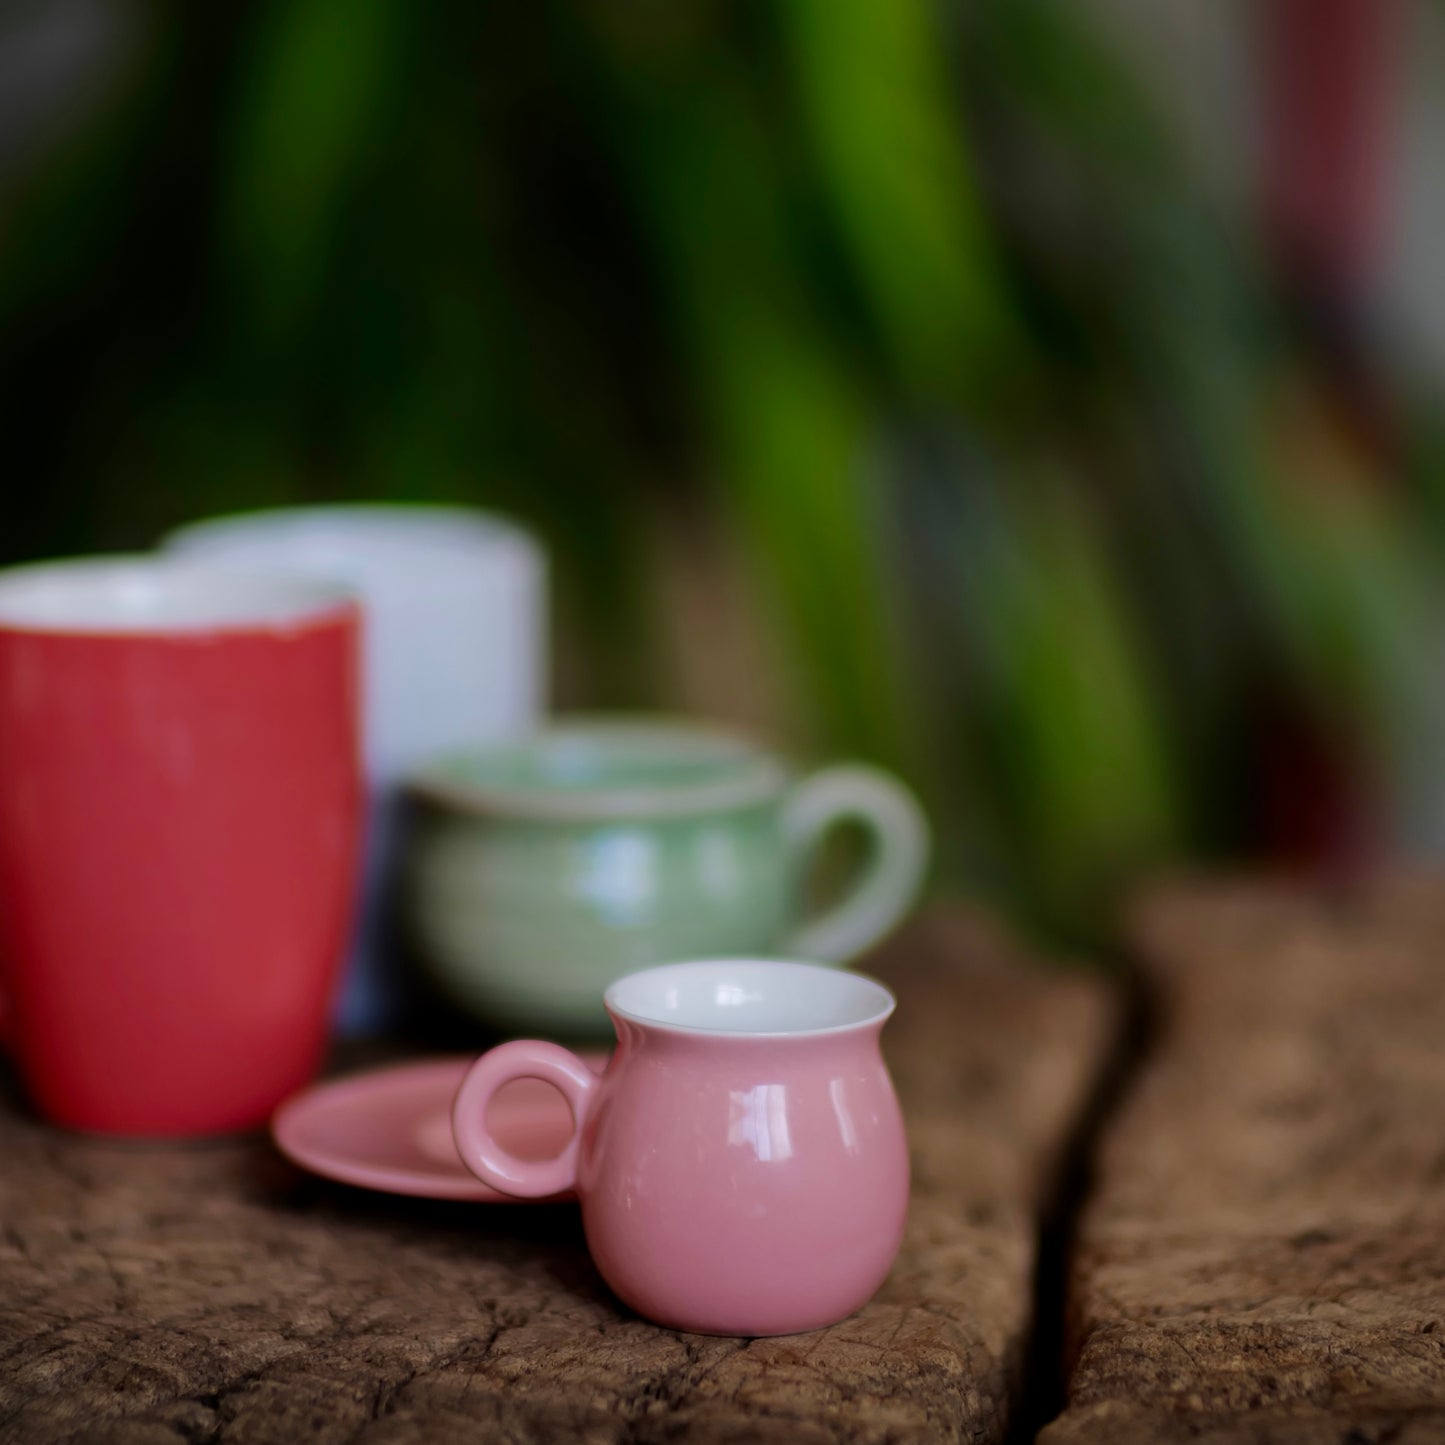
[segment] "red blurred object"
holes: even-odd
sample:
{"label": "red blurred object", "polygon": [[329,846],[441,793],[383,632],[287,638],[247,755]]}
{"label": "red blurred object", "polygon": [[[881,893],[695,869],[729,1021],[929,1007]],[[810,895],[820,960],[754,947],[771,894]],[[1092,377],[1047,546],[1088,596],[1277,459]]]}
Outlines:
{"label": "red blurred object", "polygon": [[[332,596],[294,617],[162,631],[39,627],[0,611],[0,963],[10,1045],[32,1099],[50,1120],[79,1129],[142,1135],[206,1134],[261,1126],[277,1103],[313,1076],[323,1050],[329,1006],[349,931],[359,827],[357,610]],[[8,574],[62,573],[65,565]]]}
{"label": "red blurred object", "polygon": [[1287,869],[1345,878],[1365,870],[1381,858],[1386,834],[1377,789],[1371,785],[1361,748],[1287,696],[1266,687],[1256,701],[1254,762],[1258,773],[1254,780],[1255,840],[1264,858]]}
{"label": "red blurred object", "polygon": [[1294,305],[1342,423],[1390,471],[1398,457],[1399,439],[1395,403],[1378,370],[1375,295],[1387,244],[1401,90],[1405,10],[1399,0],[1269,0],[1259,11],[1262,27],[1263,219],[1282,290]]}
{"label": "red blurred object", "polygon": [[[1377,369],[1371,307],[1387,240],[1405,14],[1401,0],[1269,0],[1258,12],[1262,29],[1263,219],[1282,289],[1297,309],[1330,410],[1329,421],[1361,452],[1362,474],[1387,485],[1392,480],[1399,444],[1394,402]],[[1266,691],[1258,708],[1256,841],[1274,861],[1332,872],[1357,868],[1377,853],[1384,830],[1363,753],[1323,718]],[[1300,476],[1314,484],[1320,479],[1304,468]]]}
{"label": "red blurred object", "polygon": [[1403,12],[1398,0],[1270,0],[1262,12],[1264,34],[1265,210],[1273,241],[1286,275],[1301,276],[1309,288],[1353,298],[1367,288],[1379,262],[1387,221],[1390,160]]}

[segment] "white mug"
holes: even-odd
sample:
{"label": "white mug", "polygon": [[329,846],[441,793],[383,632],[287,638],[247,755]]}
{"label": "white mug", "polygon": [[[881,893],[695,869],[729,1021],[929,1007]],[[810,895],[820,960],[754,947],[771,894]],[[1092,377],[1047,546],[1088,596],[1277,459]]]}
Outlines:
{"label": "white mug", "polygon": [[224,567],[280,569],[346,583],[360,596],[364,611],[364,744],[371,795],[363,898],[352,962],[341,998],[337,1024],[346,1033],[372,1032],[386,1023],[396,1008],[398,982],[387,958],[385,904],[395,856],[399,780],[438,752],[524,735],[535,727],[544,707],[547,665],[545,560],[535,538],[514,523],[472,509],[412,504],[356,504],[268,510],[211,519],[185,526],[164,539],[163,549]]}

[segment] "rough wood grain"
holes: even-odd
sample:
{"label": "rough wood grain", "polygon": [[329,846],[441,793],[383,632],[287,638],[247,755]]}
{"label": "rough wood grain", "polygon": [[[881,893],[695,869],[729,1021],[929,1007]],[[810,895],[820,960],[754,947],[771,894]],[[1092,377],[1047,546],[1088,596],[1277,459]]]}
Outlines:
{"label": "rough wood grain", "polygon": [[1115,1013],[1108,995],[1088,982],[1034,969],[982,923],[955,915],[913,930],[876,963],[902,998],[887,1048],[909,1117],[915,1157],[915,1200],[904,1254],[880,1296],[850,1321],[814,1335],[754,1342],[679,1335],[652,1327],[619,1308],[591,1269],[572,1207],[426,1205],[329,1185],[294,1172],[262,1142],[187,1148],[128,1147],[65,1136],[28,1120],[13,1105],[0,1110],[0,1439],[7,1442],[293,1442],[542,1441],[810,1441],[1001,1440],[1019,1379],[1028,1326],[1037,1216],[1062,1144],[1109,1048]]}
{"label": "rough wood grain", "polygon": [[1158,992],[1160,1035],[1098,1160],[1096,1192],[1082,1220],[1074,1278],[1074,1363],[1067,1412],[1041,1437],[1050,1445],[1131,1445],[1135,1442],[1394,1442],[1445,1441],[1445,886],[1399,878],[1354,891],[1314,894],[1246,884],[1184,887],[1154,896],[1140,911],[1134,936]]}

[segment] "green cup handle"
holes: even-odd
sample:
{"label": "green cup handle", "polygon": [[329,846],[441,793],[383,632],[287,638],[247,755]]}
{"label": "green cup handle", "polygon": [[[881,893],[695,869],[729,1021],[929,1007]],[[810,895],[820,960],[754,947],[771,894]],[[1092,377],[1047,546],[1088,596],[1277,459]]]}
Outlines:
{"label": "green cup handle", "polygon": [[929,847],[928,825],[918,801],[898,780],[881,770],[860,765],[842,765],[817,771],[796,785],[784,806],[783,823],[795,876],[801,876],[825,835],[843,822],[860,823],[871,836],[870,855],[861,874],[841,900],[799,926],[783,946],[789,955],[831,963],[844,963],[869,949],[896,925],[916,899],[923,880]]}

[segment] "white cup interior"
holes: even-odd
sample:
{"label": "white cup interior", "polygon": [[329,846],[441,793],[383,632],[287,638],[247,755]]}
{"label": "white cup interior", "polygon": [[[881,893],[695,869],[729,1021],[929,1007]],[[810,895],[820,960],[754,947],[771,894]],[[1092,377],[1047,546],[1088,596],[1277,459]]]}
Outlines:
{"label": "white cup interior", "polygon": [[57,633],[157,633],[282,626],[336,610],[350,599],[346,589],[330,583],[285,574],[241,573],[146,557],[82,559],[24,566],[0,572],[0,626]]}
{"label": "white cup interior", "polygon": [[614,983],[605,994],[609,1010],[641,1024],[688,1031],[757,1035],[798,1035],[851,1029],[885,1019],[894,1009],[894,997],[884,986],[866,976],[810,964],[769,960],[719,960],[671,964],[630,975]]}

